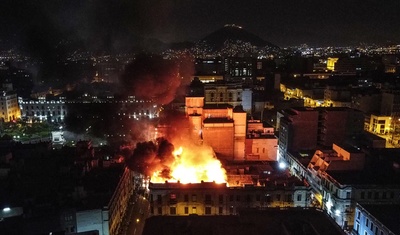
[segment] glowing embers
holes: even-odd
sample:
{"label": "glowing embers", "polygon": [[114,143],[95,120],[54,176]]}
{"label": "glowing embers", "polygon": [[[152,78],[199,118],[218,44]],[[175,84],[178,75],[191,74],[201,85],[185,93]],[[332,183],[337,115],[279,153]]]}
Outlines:
{"label": "glowing embers", "polygon": [[190,147],[191,151],[187,151],[188,149],[184,151],[181,146],[179,149],[173,152],[174,160],[169,167],[169,172],[166,174],[165,170],[158,170],[153,173],[151,178],[151,182],[156,183],[163,183],[166,181],[170,182],[191,183],[200,183],[201,181],[208,182],[224,183],[227,181],[226,172],[222,167],[221,162],[215,158],[213,152],[211,148],[201,147]]}

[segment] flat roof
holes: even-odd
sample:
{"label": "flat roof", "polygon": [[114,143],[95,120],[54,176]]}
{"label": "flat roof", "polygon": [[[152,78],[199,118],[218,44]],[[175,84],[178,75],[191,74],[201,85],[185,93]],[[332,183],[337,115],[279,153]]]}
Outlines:
{"label": "flat roof", "polygon": [[238,215],[200,216],[196,215],[182,216],[154,216],[147,219],[144,226],[143,235],[156,234],[162,234],[166,235],[173,234],[191,234],[195,235],[199,234],[227,235],[225,234],[235,235],[244,234],[251,235],[272,234],[276,235],[291,234],[304,234],[315,235],[319,234],[330,235],[340,235],[345,234],[338,225],[323,212],[313,209],[293,208],[285,208],[284,210],[272,208],[261,210],[241,210]]}
{"label": "flat roof", "polygon": [[361,204],[361,208],[362,207],[373,216],[389,229],[395,234],[400,234],[400,228],[399,224],[400,220],[400,205],[395,205],[391,204],[389,205],[367,204]]}
{"label": "flat roof", "polygon": [[205,104],[203,107],[203,109],[222,109],[233,108],[233,106],[229,104],[223,103],[219,104]]}
{"label": "flat roof", "polygon": [[234,121],[233,119],[225,118],[207,118],[203,120],[203,123],[233,123]]}

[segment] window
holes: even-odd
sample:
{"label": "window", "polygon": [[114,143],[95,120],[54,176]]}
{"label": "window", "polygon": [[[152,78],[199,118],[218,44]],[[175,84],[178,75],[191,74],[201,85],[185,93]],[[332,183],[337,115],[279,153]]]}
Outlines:
{"label": "window", "polygon": [[385,199],[386,199],[387,195],[386,192],[383,192],[382,194],[382,198]]}
{"label": "window", "polygon": [[176,215],[176,207],[170,207],[170,215]]}
{"label": "window", "polygon": [[184,207],[184,214],[188,214],[189,212],[189,211],[188,207]]}
{"label": "window", "polygon": [[184,197],[184,202],[188,202],[189,201],[189,197],[188,194],[185,194]]}
{"label": "window", "polygon": [[162,202],[162,196],[161,195],[157,195],[157,202],[160,203]]}
{"label": "window", "polygon": [[205,213],[206,215],[210,215],[211,213],[211,207],[206,207],[205,209]]}
{"label": "window", "polygon": [[195,214],[197,213],[197,208],[196,207],[192,207],[192,213]]}
{"label": "window", "polygon": [[373,198],[372,197],[372,192],[368,192],[367,197],[369,199]]}
{"label": "window", "polygon": [[231,194],[229,198],[231,202],[234,200],[234,196],[232,195]]}
{"label": "window", "polygon": [[160,207],[157,208],[157,213],[160,215],[162,215],[162,208]]}
{"label": "window", "polygon": [[210,194],[206,194],[205,197],[205,202],[211,202],[211,195]]}
{"label": "window", "polygon": [[357,214],[357,219],[360,219],[360,216],[361,214],[359,210]]}
{"label": "window", "polygon": [[302,200],[302,196],[303,195],[299,194],[297,196],[297,201],[301,201]]}
{"label": "window", "polygon": [[196,202],[197,200],[197,195],[193,194],[192,197],[192,202]]}
{"label": "window", "polygon": [[154,214],[154,207],[152,205],[150,208],[150,213],[153,214]]}
{"label": "window", "polygon": [[223,214],[223,207],[219,207],[219,214]]}
{"label": "window", "polygon": [[223,203],[223,195],[219,195],[219,202],[222,203]]}
{"label": "window", "polygon": [[378,199],[379,197],[379,192],[375,192],[374,195],[374,199]]}
{"label": "window", "polygon": [[366,222],[366,227],[369,227],[369,219],[367,217]]}
{"label": "window", "polygon": [[361,192],[360,198],[363,199],[365,198],[365,192]]}
{"label": "window", "polygon": [[237,195],[236,197],[236,201],[240,201],[240,195]]}
{"label": "window", "polygon": [[346,198],[349,199],[351,198],[351,192],[346,192]]}
{"label": "window", "polygon": [[373,228],[374,226],[371,220],[370,227],[371,231],[373,231]]}
{"label": "window", "polygon": [[280,201],[281,200],[281,196],[282,195],[278,194],[276,196],[277,201]]}

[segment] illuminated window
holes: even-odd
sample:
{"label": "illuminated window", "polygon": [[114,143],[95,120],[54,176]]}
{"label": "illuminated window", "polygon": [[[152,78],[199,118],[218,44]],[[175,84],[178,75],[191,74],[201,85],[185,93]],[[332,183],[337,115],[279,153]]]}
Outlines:
{"label": "illuminated window", "polygon": [[197,213],[197,208],[196,207],[192,207],[192,213],[195,214]]}

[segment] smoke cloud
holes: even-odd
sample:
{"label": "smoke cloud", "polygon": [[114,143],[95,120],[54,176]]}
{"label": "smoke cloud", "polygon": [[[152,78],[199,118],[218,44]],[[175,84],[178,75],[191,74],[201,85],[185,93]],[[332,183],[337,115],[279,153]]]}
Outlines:
{"label": "smoke cloud", "polygon": [[193,64],[189,63],[181,63],[177,61],[168,60],[164,59],[160,56],[152,55],[139,55],[131,64],[127,65],[124,72],[121,76],[120,82],[126,95],[134,95],[140,99],[151,100],[156,103],[162,105],[168,104],[175,99],[177,94],[182,94],[181,89],[185,90],[190,80],[190,76],[193,70],[190,68]]}

